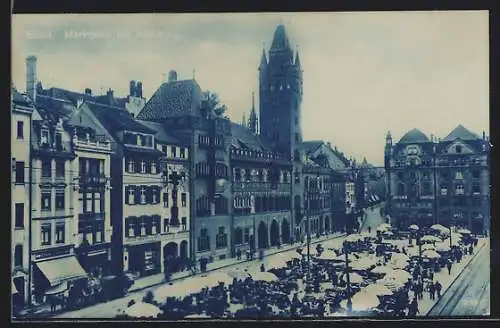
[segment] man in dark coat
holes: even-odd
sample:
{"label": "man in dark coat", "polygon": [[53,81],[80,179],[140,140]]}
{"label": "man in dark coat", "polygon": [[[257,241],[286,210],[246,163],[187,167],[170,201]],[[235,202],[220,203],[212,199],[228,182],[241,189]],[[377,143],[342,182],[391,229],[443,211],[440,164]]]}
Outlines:
{"label": "man in dark coat", "polygon": [[441,298],[441,294],[442,286],[439,282],[440,281],[436,281],[436,283],[434,284],[437,294],[439,300]]}
{"label": "man in dark coat", "polygon": [[417,299],[415,298],[414,297],[411,303],[410,302],[408,316],[412,317],[416,316],[419,312]]}
{"label": "man in dark coat", "polygon": [[451,274],[452,263],[451,260],[448,260],[447,263],[447,267],[449,274],[450,276]]}

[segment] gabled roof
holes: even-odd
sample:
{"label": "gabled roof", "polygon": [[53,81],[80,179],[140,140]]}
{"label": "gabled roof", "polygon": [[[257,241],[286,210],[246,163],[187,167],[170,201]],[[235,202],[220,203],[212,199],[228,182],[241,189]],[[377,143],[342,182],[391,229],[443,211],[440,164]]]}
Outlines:
{"label": "gabled roof", "polygon": [[128,97],[120,98],[110,97],[107,95],[89,95],[84,93],[76,92],[60,88],[52,87],[53,88],[44,89],[40,88],[37,92],[38,95],[42,95],[50,97],[69,101],[76,106],[79,100],[87,101],[91,101],[105,104],[117,107],[125,108],[125,104],[128,100]]}
{"label": "gabled roof", "polygon": [[303,141],[300,145],[299,147],[307,153],[309,153],[313,152],[319,148],[324,142],[321,140],[315,140],[311,141]]}
{"label": "gabled roof", "polygon": [[85,105],[91,110],[94,115],[107,130],[113,135],[117,132],[126,130],[145,133],[153,134],[157,133],[154,130],[142,124],[135,120],[130,116],[129,112],[121,108],[98,103],[90,101],[86,101],[82,106]]}
{"label": "gabled roof", "polygon": [[430,141],[426,135],[421,131],[415,128],[406,133],[400,140],[399,143],[413,143],[428,142]]}
{"label": "gabled roof", "polygon": [[93,100],[93,96],[85,94],[67,90],[61,88],[53,87],[51,88],[45,89],[41,89],[36,92],[38,93],[36,94],[50,97],[69,101],[73,103],[76,107],[76,105],[79,99],[86,100]]}
{"label": "gabled roof", "polygon": [[481,139],[480,137],[467,129],[462,125],[460,124],[452,131],[451,131],[449,135],[444,138],[443,137],[443,141],[452,141],[456,139],[468,140],[472,140]]}
{"label": "gabled roof", "polygon": [[36,95],[36,107],[38,111],[42,117],[56,123],[60,119],[65,120],[72,115],[75,109],[75,105],[70,101],[67,100],[54,98],[43,95]]}
{"label": "gabled roof", "polygon": [[195,80],[181,80],[179,81],[175,81],[163,83],[157,90],[145,105],[143,109],[138,113],[137,118],[142,120],[157,121],[167,118],[198,115],[197,111],[201,103],[203,94],[201,88]]}
{"label": "gabled roof", "polygon": [[261,135],[256,135],[252,133],[249,129],[231,121],[232,142],[231,143],[233,147],[238,148],[248,148],[249,150],[262,151],[271,151],[272,147],[270,146],[270,142]]}
{"label": "gabled roof", "polygon": [[25,106],[32,107],[32,104],[21,94],[13,87],[11,87],[11,93],[12,101],[13,103],[21,106]]}
{"label": "gabled roof", "polygon": [[162,143],[179,145],[183,145],[183,143],[167,132],[166,128],[160,123],[148,121],[140,120],[135,120],[138,122],[155,131],[156,132],[155,136],[156,140]]}

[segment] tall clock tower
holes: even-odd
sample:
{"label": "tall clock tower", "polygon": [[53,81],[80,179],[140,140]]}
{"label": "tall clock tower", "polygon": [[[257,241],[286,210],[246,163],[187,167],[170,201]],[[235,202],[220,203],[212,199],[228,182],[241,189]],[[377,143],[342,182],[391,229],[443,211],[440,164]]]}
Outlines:
{"label": "tall clock tower", "polygon": [[272,147],[275,151],[285,155],[293,162],[292,196],[292,208],[295,225],[299,224],[303,216],[303,197],[302,160],[301,147],[302,141],[301,118],[301,106],[303,90],[302,69],[298,53],[294,54],[283,24],[279,24],[275,30],[273,40],[267,57],[264,49],[263,50],[259,67],[259,98],[260,104],[259,108],[260,134],[272,143]]}

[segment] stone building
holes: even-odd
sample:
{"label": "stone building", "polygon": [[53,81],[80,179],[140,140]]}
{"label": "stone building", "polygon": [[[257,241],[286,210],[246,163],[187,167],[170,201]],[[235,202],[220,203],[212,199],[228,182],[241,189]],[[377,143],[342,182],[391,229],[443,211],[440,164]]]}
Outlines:
{"label": "stone building", "polygon": [[309,174],[306,161],[322,166],[322,207],[317,222],[318,231],[332,231],[334,225],[332,213],[344,213],[346,208],[337,201],[333,206],[327,199],[334,191],[333,182],[337,196],[346,189],[340,186],[342,180],[338,175],[332,180],[333,170],[345,168],[345,160],[327,145],[320,142],[316,148],[303,144],[301,128],[302,70],[298,54],[294,54],[282,24],[276,28],[269,54],[263,51],[259,67],[259,110],[257,114],[253,97],[248,123],[237,124],[230,121],[218,112],[218,104],[214,104],[210,93],[204,92],[195,79],[178,80],[176,71],[170,71],[168,80],[161,85],[137,115],[138,120],[158,123],[191,149],[190,168],[191,230],[193,239],[192,258],[205,258],[223,259],[234,255],[239,250],[266,248],[293,241],[300,237],[300,224],[304,216],[304,175]]}
{"label": "stone building", "polygon": [[33,302],[41,301],[46,293],[55,293],[67,289],[70,282],[75,282],[87,276],[75,255],[75,249],[78,220],[78,215],[74,201],[77,197],[77,193],[74,187],[74,182],[78,177],[78,172],[74,168],[75,155],[71,136],[66,129],[65,122],[67,114],[72,110],[71,105],[64,102],[37,95],[35,105],[42,119],[33,122],[31,145],[31,215],[31,258],[32,266],[31,279],[33,294]]}
{"label": "stone building", "polygon": [[73,200],[73,206],[77,211],[75,219],[77,220],[76,241],[76,254],[85,271],[95,276],[104,276],[109,274],[111,269],[111,237],[112,233],[111,214],[111,193],[110,182],[112,149],[111,140],[105,137],[104,128],[95,120],[87,105],[81,105],[68,118],[66,125],[67,129],[71,136],[72,143],[76,158],[73,162],[71,170],[77,173],[73,184],[76,194]]}
{"label": "stone building", "polygon": [[14,302],[14,306],[20,306],[30,302],[30,250],[31,242],[30,238],[31,222],[31,192],[32,188],[30,176],[32,172],[29,168],[31,161],[31,149],[30,144],[33,121],[41,119],[31,100],[27,97],[22,95],[12,86],[11,111],[11,160],[12,164],[11,185],[11,264],[12,293]]}
{"label": "stone building", "polygon": [[404,229],[413,223],[422,226],[427,226],[437,223],[468,228],[475,233],[482,233],[490,228],[489,153],[490,143],[484,132],[482,138],[459,124],[446,138],[440,139],[433,136],[429,138],[416,128],[405,134],[398,143],[393,144],[390,133],[386,136],[385,163],[388,180],[388,190],[390,202],[389,210],[394,223]]}

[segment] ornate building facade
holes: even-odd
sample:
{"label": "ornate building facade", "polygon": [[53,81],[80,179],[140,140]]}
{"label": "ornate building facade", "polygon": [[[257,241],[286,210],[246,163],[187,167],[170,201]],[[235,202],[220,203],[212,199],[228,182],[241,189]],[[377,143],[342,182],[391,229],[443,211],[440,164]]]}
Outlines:
{"label": "ornate building facade", "polygon": [[490,228],[489,158],[490,143],[485,134],[481,137],[471,132],[460,124],[443,139],[438,139],[433,136],[429,138],[419,130],[414,129],[406,133],[397,144],[393,144],[390,133],[386,136],[385,163],[388,181],[388,190],[390,203],[389,212],[395,224],[404,229],[413,223],[422,226],[429,226],[436,222],[448,226],[465,227],[475,233],[481,234]]}

